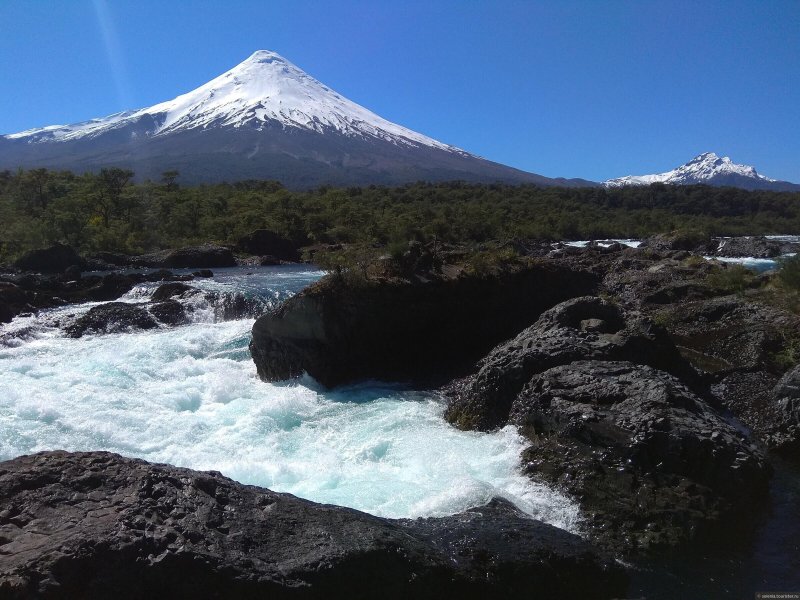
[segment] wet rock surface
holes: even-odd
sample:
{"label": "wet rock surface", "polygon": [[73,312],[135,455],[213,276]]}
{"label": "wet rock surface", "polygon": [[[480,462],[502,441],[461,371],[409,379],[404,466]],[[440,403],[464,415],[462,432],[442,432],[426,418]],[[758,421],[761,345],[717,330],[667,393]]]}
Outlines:
{"label": "wet rock surface", "polygon": [[787,253],[796,252],[799,245],[794,243],[789,243],[776,240],[768,239],[762,236],[753,236],[751,237],[742,237],[724,238],[719,241],[719,246],[714,250],[714,255],[724,257],[743,257],[766,258],[774,258]]}
{"label": "wet rock surface", "polygon": [[254,231],[238,240],[235,247],[237,251],[264,258],[270,257],[279,262],[260,264],[277,264],[281,261],[296,261],[300,259],[299,248],[305,244],[307,240],[296,241],[280,235],[273,231],[263,229]]}
{"label": "wet rock surface", "polygon": [[35,272],[46,273],[60,273],[73,266],[79,266],[83,265],[83,260],[73,248],[63,244],[57,243],[49,247],[37,250],[30,251],[19,258],[14,264],[18,269]]}
{"label": "wet rock surface", "polygon": [[360,379],[373,378],[392,380],[423,381],[433,378],[445,378],[454,371],[462,370],[498,342],[513,335],[534,321],[546,309],[567,298],[590,293],[597,286],[597,278],[591,273],[568,266],[540,263],[524,269],[495,276],[476,277],[458,276],[451,278],[429,275],[409,281],[365,281],[355,284],[342,277],[331,275],[255,321],[250,349],[261,379],[282,380],[308,373],[323,385],[330,386]]}
{"label": "wet rock surface", "polygon": [[475,373],[451,384],[444,389],[449,402],[445,416],[452,423],[463,429],[489,430],[506,424],[512,403],[516,396],[534,375],[554,366],[565,365],[580,360],[625,360],[656,367],[676,374],[691,382],[695,377],[693,370],[680,355],[665,331],[639,313],[626,311],[619,306],[598,297],[581,297],[566,301],[548,310],[531,326],[511,340],[496,347],[479,364]]}
{"label": "wet rock surface", "polygon": [[594,538],[604,544],[627,552],[700,540],[732,524],[742,526],[765,501],[770,470],[762,452],[675,377],[652,368],[627,362],[579,361],[549,369],[533,377],[514,401],[510,420],[534,443],[525,456],[530,475],[561,487],[580,500]]}
{"label": "wet rock surface", "polygon": [[624,596],[627,582],[621,567],[603,557],[578,537],[525,517],[503,500],[443,519],[389,520],[340,507],[321,505],[261,488],[242,485],[213,472],[200,472],[141,461],[103,452],[71,453],[56,451],[21,457],[0,464],[0,595],[9,598],[113,598],[172,597],[215,598],[444,598],[522,597],[531,593],[551,598],[608,598]]}
{"label": "wet rock surface", "polygon": [[171,281],[191,281],[192,276],[176,275],[167,270],[158,270],[145,273],[120,273],[114,272],[102,275],[84,275],[77,279],[72,275],[44,275],[26,272],[0,274],[0,322],[7,322],[19,314],[74,303],[91,302],[104,302],[118,299],[139,284],[146,282]]}
{"label": "wet rock surface", "polygon": [[154,317],[143,307],[135,304],[120,302],[111,302],[93,307],[85,314],[66,327],[64,331],[69,337],[78,338],[91,333],[116,333],[134,330],[143,330],[156,328],[158,324]]}

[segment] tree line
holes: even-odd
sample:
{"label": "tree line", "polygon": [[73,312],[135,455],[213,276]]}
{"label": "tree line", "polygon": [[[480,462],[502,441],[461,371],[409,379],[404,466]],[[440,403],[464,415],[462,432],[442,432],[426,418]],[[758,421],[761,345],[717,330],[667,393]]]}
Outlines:
{"label": "tree line", "polygon": [[136,253],[208,242],[231,243],[255,229],[270,229],[303,245],[340,243],[405,244],[411,240],[475,244],[513,239],[598,239],[614,237],[639,237],[682,229],[713,235],[800,234],[800,193],[759,191],[701,186],[672,186],[661,184],[613,189],[542,187],[526,185],[447,183],[417,183],[394,187],[375,186],[340,188],[323,186],[309,191],[289,191],[276,181],[250,181],[191,186],[181,185],[179,172],[165,172],[161,180],[136,183],[131,170],[112,168],[85,174],[39,169],[0,172],[0,258],[7,260],[28,250],[58,242],[66,243],[83,252],[109,251]]}

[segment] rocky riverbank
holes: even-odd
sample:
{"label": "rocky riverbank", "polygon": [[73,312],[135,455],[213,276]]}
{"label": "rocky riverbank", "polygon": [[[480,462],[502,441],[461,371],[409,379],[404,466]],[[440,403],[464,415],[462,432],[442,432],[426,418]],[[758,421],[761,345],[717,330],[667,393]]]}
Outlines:
{"label": "rocky riverbank", "polygon": [[322,505],[257,487],[241,485],[216,473],[152,464],[103,452],[82,453],[48,452],[0,463],[0,555],[0,596],[7,598],[137,598],[150,597],[235,598],[445,598],[525,597],[532,592],[548,598],[612,598],[625,594],[627,579],[622,568],[576,536],[526,517],[502,499],[451,517],[410,520],[383,519],[341,507]]}
{"label": "rocky riverbank", "polygon": [[448,374],[452,380],[441,388],[448,402],[446,417],[459,428],[489,430],[511,422],[531,441],[524,460],[529,476],[566,491],[582,505],[591,539],[616,552],[633,556],[694,543],[711,543],[751,528],[768,500],[770,470],[768,451],[796,453],[798,428],[794,371],[778,381],[790,366],[800,325],[797,315],[774,301],[777,283],[769,276],[744,275],[728,264],[708,262],[685,247],[688,243],[663,236],[637,248],[593,245],[583,248],[537,244],[519,246],[529,254],[513,266],[494,269],[477,276],[464,269],[451,278],[452,266],[431,269],[431,274],[389,281],[368,277],[357,282],[334,274],[255,322],[250,351],[264,379],[281,379],[307,372],[327,386],[369,377],[424,381],[431,371]]}
{"label": "rocky riverbank", "polygon": [[[534,588],[545,597],[624,597],[624,574],[605,555],[652,560],[690,548],[713,548],[748,536],[769,506],[771,456],[797,462],[800,445],[800,322],[797,299],[771,274],[758,275],[701,257],[721,248],[663,235],[637,248],[592,244],[584,248],[545,243],[519,243],[497,263],[455,248],[448,254],[415,246],[405,253],[401,270],[389,272],[385,256],[375,269],[335,271],[255,321],[250,349],[261,378],[278,381],[308,373],[326,386],[377,378],[437,389],[447,403],[446,418],[460,429],[485,431],[512,424],[529,443],[521,465],[528,477],[558,489],[580,505],[586,541],[526,517],[501,500],[447,518],[410,521],[382,519],[241,485],[217,475],[150,464],[103,453],[49,453],[0,463],[0,596],[97,597],[173,593],[180,596],[373,597],[434,597],[526,596]],[[211,303],[223,319],[257,315],[263,307],[200,290],[190,280],[210,272],[181,277],[164,270],[132,274],[83,275],[71,255],[60,262],[52,255],[40,259],[60,266],[52,275],[8,270],[0,276],[0,319],[83,300],[106,302],[61,325],[69,336],[179,325],[188,321],[195,302]],[[145,303],[111,302],[143,282],[162,284]],[[276,240],[256,234],[247,243],[252,252]]]}

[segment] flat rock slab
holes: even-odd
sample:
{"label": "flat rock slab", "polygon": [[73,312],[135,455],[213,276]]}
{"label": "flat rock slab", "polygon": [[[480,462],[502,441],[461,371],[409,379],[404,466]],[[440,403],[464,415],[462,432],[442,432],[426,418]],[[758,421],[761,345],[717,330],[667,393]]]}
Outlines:
{"label": "flat rock slab", "polygon": [[628,579],[620,567],[599,554],[577,536],[526,517],[506,501],[499,500],[451,517],[410,520],[383,519],[342,507],[319,504],[232,481],[219,474],[153,464],[104,452],[75,453],[58,451],[20,457],[0,464],[0,598],[229,598],[474,598],[523,596],[527,598],[607,598],[624,596]]}

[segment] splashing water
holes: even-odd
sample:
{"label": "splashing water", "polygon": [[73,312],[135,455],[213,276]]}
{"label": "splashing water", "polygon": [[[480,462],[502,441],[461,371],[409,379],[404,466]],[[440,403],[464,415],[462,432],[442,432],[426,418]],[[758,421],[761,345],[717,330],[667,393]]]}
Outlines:
{"label": "splashing water", "polygon": [[[25,338],[0,349],[0,460],[45,449],[102,450],[204,470],[213,469],[242,482],[296,494],[315,501],[348,506],[385,517],[443,516],[479,505],[498,495],[507,498],[527,513],[564,529],[578,528],[578,511],[574,502],[520,474],[519,461],[525,442],[511,426],[491,434],[455,430],[442,419],[443,404],[435,395],[372,382],[326,392],[310,379],[274,384],[259,381],[247,348],[253,319],[223,322],[197,321],[182,327],[69,339],[52,324],[64,318],[65,310],[78,314],[87,307],[68,307],[36,318],[18,319],[4,328],[10,331],[28,327]],[[293,267],[261,270],[249,278],[239,269],[221,273],[212,280],[195,280],[191,285],[219,291],[227,287],[277,300],[292,294],[320,276],[318,272]],[[147,287],[131,291],[125,301],[144,302],[153,290]]]}

